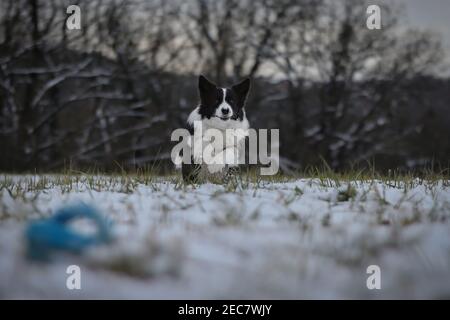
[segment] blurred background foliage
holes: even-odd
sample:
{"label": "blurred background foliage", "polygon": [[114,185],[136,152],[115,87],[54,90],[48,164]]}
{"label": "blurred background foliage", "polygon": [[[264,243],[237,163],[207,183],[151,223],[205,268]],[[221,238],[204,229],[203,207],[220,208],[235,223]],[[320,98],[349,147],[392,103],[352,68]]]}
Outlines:
{"label": "blurred background foliage", "polygon": [[[170,134],[176,128],[183,127],[189,113],[197,105],[197,74],[202,73],[221,85],[228,85],[244,77],[251,77],[253,82],[246,112],[253,128],[280,128],[281,168],[286,172],[324,163],[337,171],[374,164],[380,170],[396,169],[412,170],[431,167],[440,170],[450,165],[450,119],[449,104],[450,80],[443,76],[445,54],[438,36],[429,31],[404,28],[399,22],[401,8],[381,3],[382,27],[379,31],[366,29],[367,2],[351,0],[330,1],[322,0],[149,0],[81,0],[77,1],[39,0],[1,0],[0,8],[0,171],[57,171],[65,167],[136,168],[157,163],[160,170],[172,170]],[[66,29],[67,7],[76,3],[81,9],[81,30]]]}

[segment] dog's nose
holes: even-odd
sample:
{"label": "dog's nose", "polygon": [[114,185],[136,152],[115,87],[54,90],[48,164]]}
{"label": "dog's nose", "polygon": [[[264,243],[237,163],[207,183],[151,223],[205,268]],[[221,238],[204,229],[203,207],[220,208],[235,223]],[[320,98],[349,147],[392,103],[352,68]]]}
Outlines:
{"label": "dog's nose", "polygon": [[227,115],[229,113],[229,109],[227,108],[222,108],[221,111],[224,115]]}

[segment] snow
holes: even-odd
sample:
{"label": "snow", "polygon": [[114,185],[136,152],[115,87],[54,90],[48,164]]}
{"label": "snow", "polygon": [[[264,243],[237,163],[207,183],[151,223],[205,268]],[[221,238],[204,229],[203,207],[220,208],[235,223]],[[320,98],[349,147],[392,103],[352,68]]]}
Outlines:
{"label": "snow", "polygon": [[[119,184],[101,188],[79,181],[69,188],[55,184],[39,191],[27,191],[19,195],[4,189],[0,191],[0,298],[177,298],[181,299],[248,298],[258,299],[273,298],[301,299],[318,298],[450,298],[450,189],[441,182],[433,185],[416,182],[412,187],[396,187],[377,181],[325,186],[320,180],[303,179],[290,182],[249,184],[231,191],[220,185],[206,184],[195,187],[185,187],[168,180],[145,184],[137,184],[131,191]],[[23,231],[29,220],[48,216],[58,207],[79,201],[93,204],[114,222],[116,241],[113,245],[94,248],[82,256],[57,255],[51,263],[29,262],[25,257]],[[81,267],[81,290],[66,289],[67,267],[73,263]],[[381,270],[381,290],[369,290],[366,285],[368,265],[378,265]],[[9,177],[18,184],[24,183],[25,177]],[[82,231],[86,226],[79,223],[78,228]]]}

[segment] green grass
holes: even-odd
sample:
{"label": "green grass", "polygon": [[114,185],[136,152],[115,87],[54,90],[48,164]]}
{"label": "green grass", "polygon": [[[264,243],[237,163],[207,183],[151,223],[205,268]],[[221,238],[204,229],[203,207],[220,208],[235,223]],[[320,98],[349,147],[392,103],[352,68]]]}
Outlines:
{"label": "green grass", "polygon": [[[325,188],[339,188],[339,199],[346,201],[355,196],[355,187],[362,184],[374,185],[376,183],[381,183],[387,186],[404,190],[405,192],[415,187],[422,185],[431,190],[437,187],[450,187],[450,170],[446,169],[437,173],[430,170],[418,173],[390,170],[386,175],[371,169],[352,170],[341,172],[333,171],[327,166],[306,169],[289,175],[279,174],[272,176],[260,176],[257,170],[246,170],[225,186],[224,192],[236,192],[249,189],[257,189],[275,183],[282,183],[294,181],[298,179],[308,179]],[[100,191],[116,191],[126,193],[133,193],[139,185],[149,186],[156,191],[159,187],[159,183],[165,182],[174,184],[176,189],[184,189],[188,187],[183,181],[179,172],[173,172],[161,175],[156,167],[147,167],[131,171],[121,170],[114,172],[102,172],[98,170],[82,171],[72,169],[54,173],[40,174],[0,174],[0,190],[6,189],[14,197],[19,197],[28,192],[40,192],[52,188],[57,187],[64,193],[73,191],[76,186],[83,186],[89,190]],[[300,195],[303,191],[299,189],[295,192]]]}

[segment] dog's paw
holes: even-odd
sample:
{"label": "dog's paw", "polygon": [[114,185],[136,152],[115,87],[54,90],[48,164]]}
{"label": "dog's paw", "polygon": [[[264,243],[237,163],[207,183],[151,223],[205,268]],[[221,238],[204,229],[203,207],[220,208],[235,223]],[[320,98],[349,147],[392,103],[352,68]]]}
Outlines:
{"label": "dog's paw", "polygon": [[223,182],[225,184],[227,184],[233,181],[237,181],[236,180],[240,172],[240,168],[237,166],[231,166],[226,169],[226,174],[224,175]]}

